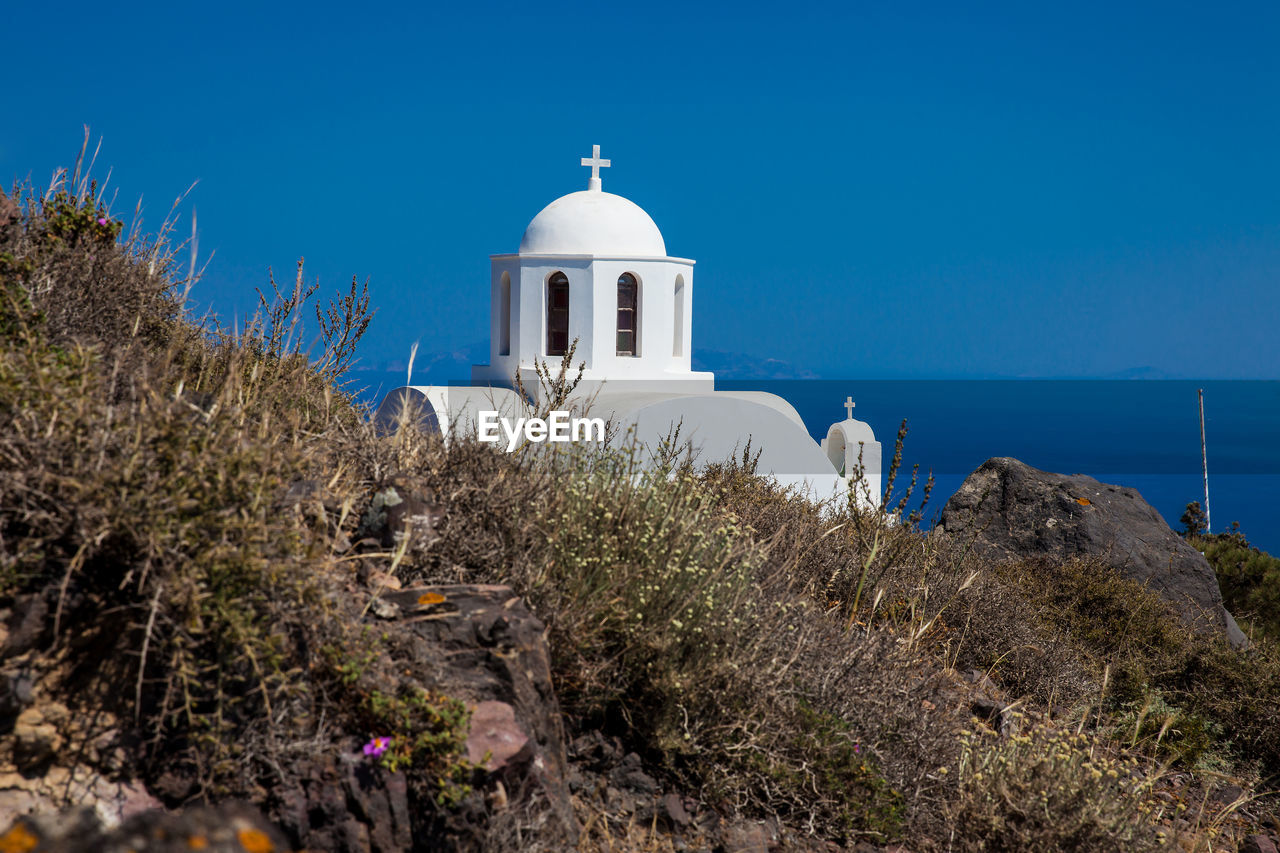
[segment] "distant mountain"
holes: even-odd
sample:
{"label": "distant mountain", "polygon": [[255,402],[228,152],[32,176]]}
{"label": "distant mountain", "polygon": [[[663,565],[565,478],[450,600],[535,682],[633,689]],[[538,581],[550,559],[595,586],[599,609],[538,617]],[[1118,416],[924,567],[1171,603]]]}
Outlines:
{"label": "distant mountain", "polygon": [[[693,370],[713,371],[719,378],[729,380],[774,379],[817,379],[820,375],[780,359],[755,357],[744,353],[715,350],[696,350],[692,358]],[[487,363],[489,355],[488,340],[480,340],[451,350],[429,350],[421,346],[414,359],[412,376],[414,384],[440,383],[452,380],[466,380],[470,378],[472,365]],[[406,371],[408,367],[407,353],[405,357],[362,362],[352,369],[353,373],[393,373]]]}
{"label": "distant mountain", "polygon": [[[480,340],[451,350],[429,350],[421,345],[413,360],[412,384],[427,384],[470,379],[472,365],[487,363],[489,351],[488,340]],[[353,368],[351,372],[394,373],[405,373],[408,368],[407,353],[405,357],[362,363]]]}
{"label": "distant mountain", "polygon": [[812,371],[798,367],[789,362],[774,358],[762,358],[742,353],[717,350],[697,349],[692,356],[692,366],[695,371],[713,371],[719,379],[732,380],[773,379],[816,379],[820,376]]}
{"label": "distant mountain", "polygon": [[1173,374],[1162,369],[1149,366],[1143,366],[1125,369],[1106,374],[1098,378],[1109,379],[1154,380],[1182,379],[1186,376]]}

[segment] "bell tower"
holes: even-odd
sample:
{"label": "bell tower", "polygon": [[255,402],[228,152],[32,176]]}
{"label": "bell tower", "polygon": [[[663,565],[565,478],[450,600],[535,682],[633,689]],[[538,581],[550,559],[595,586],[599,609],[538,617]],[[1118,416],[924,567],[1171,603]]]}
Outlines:
{"label": "bell tower", "polygon": [[534,360],[556,364],[576,339],[575,364],[585,362],[584,383],[608,382],[631,389],[710,391],[714,385],[714,374],[691,370],[693,260],[668,256],[662,234],[647,212],[626,198],[603,191],[600,169],[612,166],[595,144],[591,158],[581,158],[581,164],[591,169],[587,188],[552,201],[527,225],[517,253],[491,256],[491,348],[489,364],[473,367],[473,381],[509,387],[518,370],[526,387],[537,387]]}

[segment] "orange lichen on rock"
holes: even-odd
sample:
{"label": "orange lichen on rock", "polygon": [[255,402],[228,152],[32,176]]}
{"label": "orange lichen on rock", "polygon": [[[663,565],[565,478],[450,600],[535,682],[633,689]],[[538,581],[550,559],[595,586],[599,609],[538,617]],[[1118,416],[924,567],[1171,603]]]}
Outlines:
{"label": "orange lichen on rock", "polygon": [[27,828],[25,824],[19,821],[2,836],[0,836],[0,853],[26,853],[36,848],[39,842],[36,836]]}
{"label": "orange lichen on rock", "polygon": [[236,834],[240,845],[249,853],[274,853],[276,847],[267,835],[257,829],[242,829]]}

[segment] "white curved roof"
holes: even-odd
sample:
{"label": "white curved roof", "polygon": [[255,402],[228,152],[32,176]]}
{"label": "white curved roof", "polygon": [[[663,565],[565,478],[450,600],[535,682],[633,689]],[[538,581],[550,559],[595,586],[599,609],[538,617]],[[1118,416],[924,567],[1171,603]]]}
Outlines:
{"label": "white curved roof", "polygon": [[550,203],[526,227],[519,249],[520,254],[578,254],[602,256],[642,257],[665,257],[667,253],[662,235],[655,223],[643,209],[626,198],[598,190],[587,190],[568,194]]}
{"label": "white curved roof", "polygon": [[873,431],[869,424],[862,421],[851,419],[847,419],[831,425],[828,432],[828,438],[838,432],[842,434],[847,442],[852,443],[876,441]]}

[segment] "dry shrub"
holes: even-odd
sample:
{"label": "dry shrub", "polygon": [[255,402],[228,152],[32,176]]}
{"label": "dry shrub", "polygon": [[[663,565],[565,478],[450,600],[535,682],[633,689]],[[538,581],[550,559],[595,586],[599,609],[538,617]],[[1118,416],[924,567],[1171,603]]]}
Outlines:
{"label": "dry shrub", "polygon": [[1125,853],[1177,849],[1169,832],[1157,828],[1165,807],[1151,792],[1155,777],[1147,777],[1135,759],[1118,759],[1084,735],[1040,727],[993,745],[980,736],[968,736],[958,765],[959,795],[951,812],[954,823],[949,850],[995,853],[1056,853],[1067,850]]}
{"label": "dry shrub", "polygon": [[98,199],[95,185],[78,187],[63,183],[39,199],[18,187],[14,194],[25,210],[21,228],[16,228],[3,249],[8,255],[11,278],[20,280],[31,301],[39,307],[43,330],[53,344],[66,344],[76,340],[95,344],[100,349],[119,350],[138,338],[152,346],[166,341],[180,312],[180,294],[174,291],[176,272],[173,253],[137,235],[120,244],[122,226]]}
{"label": "dry shrub", "polygon": [[1167,601],[1099,561],[1083,559],[1057,563],[1048,560],[1028,561],[999,567],[1000,574],[1019,586],[1035,607],[1037,619],[1066,636],[1097,665],[1109,668],[1108,709],[1125,714],[1157,698],[1176,709],[1189,735],[1182,751],[1192,764],[1205,751],[1226,750],[1245,766],[1257,766],[1266,777],[1280,776],[1280,664],[1280,649],[1264,639],[1248,650],[1235,650],[1220,636],[1192,630]]}
{"label": "dry shrub", "polygon": [[529,458],[507,454],[477,441],[452,441],[446,444],[434,434],[407,439],[408,431],[401,429],[392,441],[405,443],[396,451],[397,463],[387,466],[379,485],[403,482],[410,493],[418,494],[441,507],[442,517],[436,529],[439,538],[426,547],[407,555],[399,575],[407,580],[446,583],[512,583],[526,563],[538,556],[530,553],[531,528],[541,506],[561,485]]}
{"label": "dry shrub", "polygon": [[132,399],[119,401],[102,374],[109,370],[83,349],[65,355],[27,338],[0,355],[0,392],[11,405],[0,406],[0,456],[8,468],[0,486],[0,526],[4,539],[18,544],[4,559],[4,593],[30,606],[46,606],[52,615],[38,645],[69,646],[74,656],[75,696],[88,708],[99,703],[117,715],[150,720],[152,757],[198,738],[216,748],[192,750],[197,775],[208,782],[225,774],[214,766],[228,758],[241,724],[284,703],[296,682],[285,676],[289,627],[308,623],[319,609],[317,591],[304,567],[313,538],[290,522],[273,504],[291,480],[313,472],[299,446],[265,439],[271,430],[289,426],[233,403],[242,390],[231,373],[213,390],[211,406],[205,410],[148,383],[132,389]]}
{"label": "dry shrub", "polygon": [[[775,544],[752,535],[689,471],[639,471],[634,454],[566,454],[545,462],[559,487],[547,493],[530,519],[524,572],[511,579],[548,621],[561,701],[581,726],[613,728],[683,787],[749,814],[774,814],[823,835],[884,837],[899,833],[903,819],[939,794],[928,777],[948,750],[948,723],[925,719],[920,701],[930,693],[929,669],[887,633],[850,630],[830,619],[769,563]],[[913,669],[918,677],[908,686],[901,675]]]}
{"label": "dry shrub", "polygon": [[[748,815],[777,815],[809,831],[833,837],[891,837],[927,801],[936,812],[940,786],[927,778],[951,747],[951,725],[925,717],[921,701],[931,694],[930,669],[887,633],[851,630],[829,618],[769,563],[775,546],[742,527],[689,470],[642,470],[635,452],[546,452],[533,459],[508,456],[476,442],[423,440],[407,469],[389,476],[444,508],[439,541],[405,560],[400,575],[407,579],[510,583],[547,623],[558,697],[575,731],[599,727],[620,735],[676,786]],[[907,670],[916,671],[910,687],[901,681]]]}
{"label": "dry shrub", "polygon": [[1248,635],[1266,637],[1273,643],[1280,643],[1280,559],[1252,546],[1235,522],[1232,530],[1224,533],[1193,536],[1187,538],[1190,544],[1203,553],[1215,571],[1226,608],[1234,615]]}
{"label": "dry shrub", "polygon": [[707,468],[702,481],[718,497],[721,506],[769,544],[767,560],[772,570],[793,577],[799,588],[828,611],[849,624],[878,624],[908,637],[943,664],[963,670],[976,668],[990,675],[1014,698],[1025,697],[1047,708],[1072,706],[1094,693],[1102,670],[1078,650],[1063,632],[1039,619],[1039,610],[1010,580],[989,571],[955,542],[921,533],[908,519],[850,506],[817,506],[752,475],[743,465],[714,465]]}
{"label": "dry shrub", "polygon": [[[147,741],[142,763],[153,776],[170,767],[191,781],[177,797],[244,789],[267,745],[314,732],[304,653],[327,612],[338,529],[341,506],[289,505],[283,498],[291,485],[312,480],[331,483],[338,491],[359,487],[359,478],[341,474],[340,447],[361,428],[357,414],[296,348],[271,345],[271,328],[256,323],[234,339],[180,317],[181,286],[166,246],[136,238],[118,242],[119,230],[88,184],[58,187],[38,199],[27,192],[23,220],[5,230],[0,275],[5,321],[0,327],[0,594],[8,608],[30,617],[4,654],[51,673],[45,689],[61,693],[85,719],[135,719]],[[300,306],[277,306],[283,318]]]}
{"label": "dry shrub", "polygon": [[[954,666],[961,670],[978,669],[993,679],[1012,699],[1025,699],[1031,706],[1053,714],[1068,714],[1097,697],[1105,666],[1087,655],[1073,639],[1070,632],[1044,620],[1038,606],[1011,580],[989,570],[981,573],[971,587],[961,592],[945,617],[952,631],[943,641],[943,654],[949,654]],[[939,547],[953,549],[954,545],[943,540]]]}

